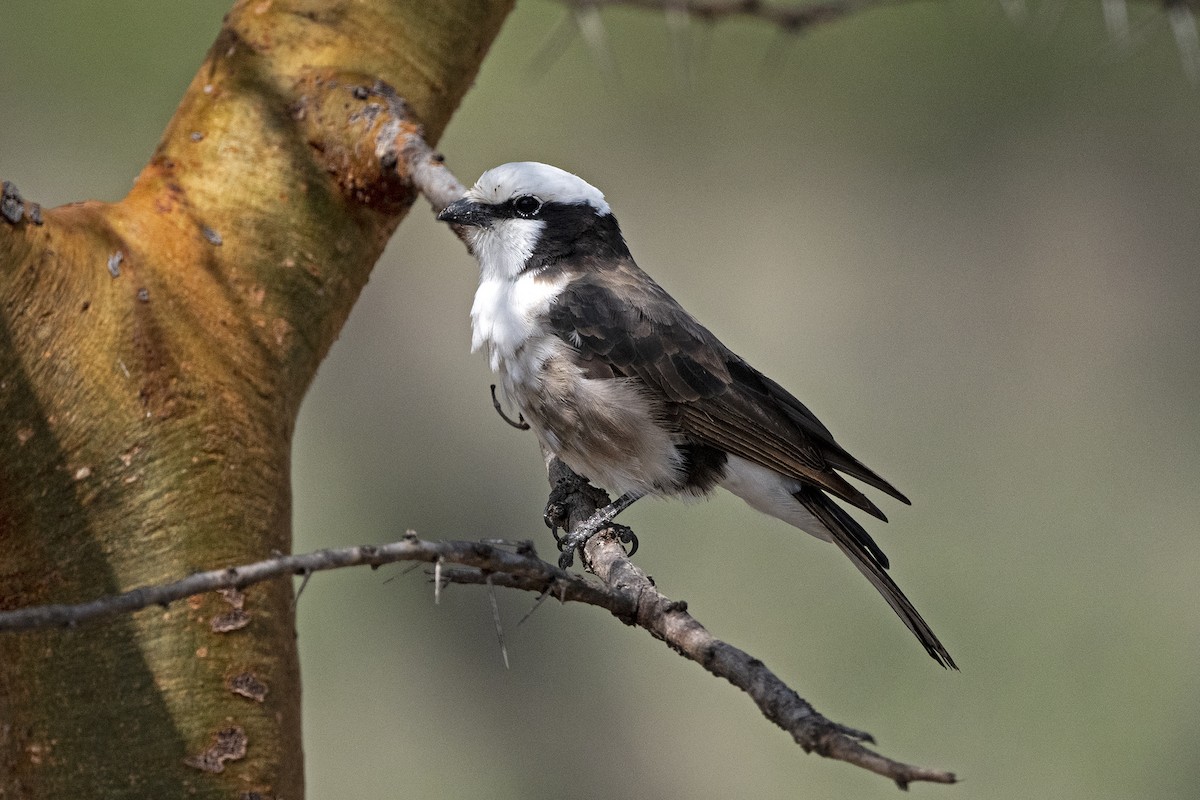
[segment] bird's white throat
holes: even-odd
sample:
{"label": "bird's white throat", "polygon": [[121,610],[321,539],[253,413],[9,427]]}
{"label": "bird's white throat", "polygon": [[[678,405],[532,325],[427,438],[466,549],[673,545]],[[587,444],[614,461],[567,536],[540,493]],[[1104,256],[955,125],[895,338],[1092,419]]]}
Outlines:
{"label": "bird's white throat", "polygon": [[467,229],[467,236],[473,252],[479,262],[482,282],[494,278],[514,278],[522,272],[533,253],[545,227],[545,222],[538,220],[514,219],[498,220],[488,227]]}

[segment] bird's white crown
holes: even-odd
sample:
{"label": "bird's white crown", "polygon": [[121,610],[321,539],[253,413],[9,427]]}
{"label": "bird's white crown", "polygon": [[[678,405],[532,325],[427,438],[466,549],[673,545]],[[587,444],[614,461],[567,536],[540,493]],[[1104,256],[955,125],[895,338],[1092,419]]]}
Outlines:
{"label": "bird's white crown", "polygon": [[597,216],[612,213],[602,192],[574,174],[547,164],[536,162],[512,162],[495,167],[482,174],[476,183],[467,193],[467,197],[484,204],[497,205],[519,196],[533,195],[544,203],[553,202],[572,204],[586,203],[595,209]]}

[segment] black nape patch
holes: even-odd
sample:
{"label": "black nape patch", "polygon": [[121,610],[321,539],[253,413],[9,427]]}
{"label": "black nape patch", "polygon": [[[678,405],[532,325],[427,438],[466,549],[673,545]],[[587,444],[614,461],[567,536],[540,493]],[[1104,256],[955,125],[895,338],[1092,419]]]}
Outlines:
{"label": "black nape patch", "polygon": [[685,476],[683,488],[700,493],[706,493],[712,490],[724,476],[727,454],[718,448],[697,443],[678,445],[678,450],[682,458],[682,466]]}
{"label": "black nape patch", "polygon": [[542,269],[566,261],[578,264],[591,264],[593,268],[629,257],[630,253],[615,219],[611,214],[597,215],[594,208],[586,203],[570,204],[548,202],[543,205],[535,218],[546,222],[541,236],[526,265],[526,269]]}

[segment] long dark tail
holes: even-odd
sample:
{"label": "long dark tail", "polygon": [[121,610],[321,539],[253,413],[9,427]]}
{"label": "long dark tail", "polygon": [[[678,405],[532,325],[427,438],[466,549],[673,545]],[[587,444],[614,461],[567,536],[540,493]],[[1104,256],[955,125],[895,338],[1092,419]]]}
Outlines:
{"label": "long dark tail", "polygon": [[793,496],[830,531],[833,540],[875,587],[922,644],[930,656],[944,667],[958,669],[957,665],[917,610],[886,572],[887,561],[867,532],[838,504],[818,489],[806,486]]}

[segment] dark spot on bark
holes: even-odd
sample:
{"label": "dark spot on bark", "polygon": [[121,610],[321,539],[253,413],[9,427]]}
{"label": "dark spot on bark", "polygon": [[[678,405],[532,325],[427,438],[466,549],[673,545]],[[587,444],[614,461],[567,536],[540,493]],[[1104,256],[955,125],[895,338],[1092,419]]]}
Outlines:
{"label": "dark spot on bark", "polygon": [[184,759],[185,765],[210,773],[219,773],[224,771],[226,762],[239,760],[247,756],[248,740],[243,728],[234,725],[217,732],[213,738],[213,743],[202,753]]}
{"label": "dark spot on bark", "polygon": [[0,193],[0,212],[7,221],[14,225],[20,222],[24,213],[24,202],[14,184],[8,181],[4,181]]}
{"label": "dark spot on bark", "polygon": [[213,617],[210,622],[210,627],[213,632],[218,633],[227,633],[239,630],[248,626],[251,621],[251,616],[246,612],[240,609],[233,609],[233,610],[219,614]]}
{"label": "dark spot on bark", "polygon": [[269,688],[251,672],[245,671],[229,678],[226,683],[227,688],[233,693],[262,704]]}

